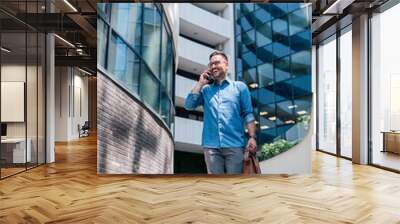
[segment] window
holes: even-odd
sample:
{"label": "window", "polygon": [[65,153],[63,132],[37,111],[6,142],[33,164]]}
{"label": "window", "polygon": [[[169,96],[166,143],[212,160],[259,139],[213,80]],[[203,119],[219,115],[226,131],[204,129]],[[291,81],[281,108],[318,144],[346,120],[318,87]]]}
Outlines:
{"label": "window", "polygon": [[170,123],[170,119],[171,103],[169,97],[168,98],[169,94],[165,91],[167,90],[163,89],[161,95],[161,118],[168,124]]}
{"label": "window", "polygon": [[141,78],[141,82],[140,86],[141,92],[140,94],[142,99],[147,103],[153,108],[155,112],[158,112],[159,108],[159,83],[157,80],[150,71],[143,63],[142,65]]}
{"label": "window", "polygon": [[352,38],[351,25],[346,30],[342,31],[340,39],[340,120],[341,122],[340,126],[341,144],[340,149],[341,155],[350,158],[352,157],[352,93]]}
{"label": "window", "polygon": [[263,46],[272,42],[272,35],[271,22],[270,24],[269,22],[257,27],[256,40],[257,38],[257,47],[259,47]]}
{"label": "window", "polygon": [[278,82],[290,78],[290,60],[289,56],[279,59],[274,61],[275,83],[276,82]]}
{"label": "window", "polygon": [[255,51],[255,30],[253,29],[247,32],[243,33],[242,34],[242,52],[240,53],[244,54],[249,51]]}
{"label": "window", "polygon": [[112,27],[126,40],[132,45],[137,52],[139,52],[141,40],[141,16],[142,18],[141,11],[141,4],[136,4],[123,3],[119,4],[112,4],[111,23]]}
{"label": "window", "polygon": [[309,22],[309,17],[310,19],[309,12],[310,14],[309,8],[305,7],[307,8],[300,8],[300,9],[293,12],[294,13],[289,14],[289,30],[290,30],[289,34],[292,35],[298,32],[302,31],[307,28],[308,28]]}
{"label": "window", "polygon": [[259,80],[261,87],[263,87],[271,85],[274,83],[274,78],[273,67],[271,63],[265,63],[258,66],[258,70]]}
{"label": "window", "polygon": [[97,32],[101,34],[99,36],[98,34],[97,43],[97,60],[98,64],[104,67],[105,67],[106,46],[107,42],[108,34],[108,27],[102,19],[98,18],[97,21]]}
{"label": "window", "polygon": [[260,7],[259,8],[255,13],[255,18],[257,22],[256,24],[259,25],[271,20],[272,18],[270,13],[269,10],[268,4],[259,4]]}
{"label": "window", "polygon": [[[111,77],[121,86],[139,100],[143,101],[151,109],[170,127],[172,120],[171,118],[173,111],[171,111],[174,79],[174,49],[172,37],[168,22],[161,10],[162,4],[143,3],[102,3],[98,5],[98,30],[97,34],[98,48],[97,62],[107,70],[105,75]],[[105,20],[110,22],[110,27],[106,24]],[[106,38],[110,35],[110,39]]]}
{"label": "window", "polygon": [[160,42],[161,34],[161,16],[159,12],[156,7],[152,4],[148,3],[149,4],[145,4],[144,10],[143,37],[143,46],[142,44],[143,50],[143,58],[146,62],[153,73],[158,77],[160,76],[160,57],[161,50],[160,46],[161,40]]}
{"label": "window", "polygon": [[291,71],[292,77],[295,77],[307,75],[311,73],[311,67],[310,69],[311,59],[311,52],[309,51],[301,51],[297,53],[291,55]]}
{"label": "window", "polygon": [[[400,123],[400,102],[399,98],[400,92],[400,68],[399,57],[400,47],[399,43],[400,35],[397,28],[400,20],[400,3],[379,14],[374,15],[371,20],[371,31],[372,35],[371,63],[372,68],[370,86],[371,84],[371,109],[370,113],[372,124],[370,125],[372,138],[372,163],[378,165],[397,170],[400,170],[400,156],[394,152],[399,148],[395,139],[399,139]],[[384,136],[382,132],[390,132],[385,134],[386,140],[384,140]]]}
{"label": "window", "polygon": [[118,37],[113,31],[111,38],[109,49],[109,53],[108,68],[107,68],[114,77],[121,82],[121,84],[136,93],[138,92],[138,86],[139,64],[139,60],[133,52],[120,37]]}
{"label": "window", "polygon": [[318,74],[318,89],[320,90],[318,93],[318,115],[319,119],[318,126],[318,144],[319,149],[325,151],[336,154],[336,81],[336,36],[332,36],[332,37],[320,45],[318,49],[318,62],[319,67]]}

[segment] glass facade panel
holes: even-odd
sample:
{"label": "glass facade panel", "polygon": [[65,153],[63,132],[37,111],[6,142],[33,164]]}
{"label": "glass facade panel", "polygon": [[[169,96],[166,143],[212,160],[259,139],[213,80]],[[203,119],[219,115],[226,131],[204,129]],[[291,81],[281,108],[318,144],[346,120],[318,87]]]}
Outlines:
{"label": "glass facade panel", "polygon": [[242,3],[244,4],[240,4],[240,10],[242,15],[247,14],[253,11],[254,9],[254,4],[252,3]]}
{"label": "glass facade panel", "polygon": [[115,31],[117,31],[129,44],[133,45],[134,49],[138,51],[140,47],[141,31],[141,26],[142,10],[139,4],[120,3],[122,4],[116,4],[112,7],[111,18],[111,24]]}
{"label": "glass facade panel", "polygon": [[306,8],[300,8],[300,9],[293,12],[289,14],[289,31],[290,35],[292,35],[298,32],[302,31],[308,27],[309,23],[308,18],[309,18],[309,14],[308,16],[309,10]]}
{"label": "glass facade panel", "polygon": [[257,37],[256,35],[257,43],[257,47],[259,47],[263,46],[267,44],[269,44],[273,41],[272,40],[271,23],[266,23],[257,27]]}
{"label": "glass facade panel", "polygon": [[257,76],[256,69],[257,68],[253,68],[251,69],[245,70],[243,73],[243,77],[244,81],[246,84],[250,84],[257,83],[257,79],[256,74]]}
{"label": "glass facade panel", "polygon": [[[272,44],[270,44],[265,46],[264,46],[257,49],[257,54],[258,52],[257,59],[257,63],[260,64],[265,63],[267,62],[272,63],[273,59],[275,59],[273,52]],[[236,65],[239,66],[241,65]]]}
{"label": "glass facade panel", "polygon": [[292,51],[301,51],[303,50],[308,51],[309,49],[309,40],[311,37],[311,33],[307,31],[303,32],[300,32],[290,36],[289,41],[290,42]]}
{"label": "glass facade panel", "polygon": [[112,33],[111,38],[109,45],[109,52],[108,69],[113,76],[118,80],[122,82],[128,88],[137,94],[138,90],[139,61],[134,53],[122,39],[114,33]]}
{"label": "glass facade panel", "polygon": [[170,97],[174,95],[173,90],[173,83],[174,79],[173,78],[175,74],[174,69],[173,71],[174,65],[174,55],[172,47],[172,40],[170,37],[168,42],[167,49],[167,56],[165,60],[166,61],[162,61],[163,64],[166,64],[164,71],[167,71],[163,74],[166,76],[166,83],[164,84],[165,88],[166,86],[167,92]]}
{"label": "glass facade panel", "polygon": [[[245,4],[235,4],[236,38],[236,65],[237,79],[245,82],[249,87],[258,124],[258,142],[261,153],[261,160],[270,158],[288,149],[302,140],[307,132],[310,118],[312,93],[311,86],[311,32],[310,28],[311,12],[311,6],[306,4],[290,3],[256,4],[247,3]],[[275,151],[271,151],[278,144],[288,146]],[[301,105],[296,105],[296,101],[303,102],[301,111],[295,109]],[[254,21],[244,23],[243,21]]]}
{"label": "glass facade panel", "polygon": [[271,20],[272,19],[271,15],[269,11],[269,8],[267,4],[258,4],[259,8],[255,13],[256,24],[259,25]]}
{"label": "glass facade panel", "polygon": [[105,65],[105,59],[106,45],[108,37],[108,27],[102,19],[98,19],[97,22],[97,32],[101,35],[98,35],[97,42],[97,63],[103,67],[107,67]]}
{"label": "glass facade panel", "polygon": [[302,76],[307,75],[311,73],[311,69],[309,65],[311,64],[311,52],[309,51],[301,51],[291,55],[291,73],[293,78],[300,76]]}
{"label": "glass facade panel", "polygon": [[144,64],[142,64],[141,77],[141,92],[140,94],[143,100],[149,104],[157,113],[159,109],[159,83],[157,80],[151,73]]}
{"label": "glass facade panel", "polygon": [[[98,42],[98,49],[105,49],[97,51],[98,64],[105,68],[106,75],[111,77],[132,94],[147,105],[170,127],[172,120],[172,102],[175,65],[174,58],[175,57],[171,31],[166,18],[163,12],[161,4],[145,3],[97,3],[98,7],[112,13],[110,18],[106,15],[110,14],[102,10],[98,10],[97,20],[98,26],[97,38]],[[106,38],[110,35],[110,39]]]}
{"label": "glass facade panel", "polygon": [[256,66],[257,58],[255,53],[251,51],[248,52],[244,54],[243,53],[242,59],[243,65],[243,69],[246,69]]}
{"label": "glass facade panel", "polygon": [[160,77],[160,55],[161,47],[160,49],[161,39],[161,17],[160,13],[154,4],[149,3],[144,5],[144,13],[143,32],[142,34],[143,38],[142,49],[143,51],[142,56],[145,61],[154,74],[158,77]]}
{"label": "glass facade panel", "polygon": [[272,21],[273,35],[274,41],[280,40],[280,39],[288,36],[288,20],[286,16],[284,17],[275,19]]}
{"label": "glass facade panel", "polygon": [[287,4],[285,3],[281,3],[279,4],[272,4],[270,5],[270,9],[271,15],[274,17],[272,18],[277,18],[282,16],[286,14],[287,12]]}
{"label": "glass facade panel", "polygon": [[279,41],[281,42],[274,42],[273,45],[274,58],[278,58],[283,57],[289,55],[290,51],[290,48],[288,46],[288,38],[284,37],[285,38]]}
{"label": "glass facade panel", "polygon": [[275,77],[275,82],[278,82],[290,78],[290,58],[288,57],[284,57],[280,59],[274,61],[274,67]]}
{"label": "glass facade panel", "polygon": [[[170,41],[167,32],[166,28],[162,29],[162,36],[161,41],[162,39],[161,48],[161,62],[163,62],[165,63],[162,63],[161,74],[164,74],[168,73],[170,65],[168,62],[169,62],[169,57],[171,57],[170,52],[169,46],[168,46]],[[162,76],[161,82],[163,86],[166,86],[168,83],[168,75],[162,75],[161,78]]]}
{"label": "glass facade panel", "polygon": [[171,104],[170,100],[168,96],[169,95],[164,89],[161,94],[161,116],[163,120],[167,123],[169,123],[171,119],[171,113],[170,115],[171,108]]}
{"label": "glass facade panel", "polygon": [[273,84],[274,84],[273,65],[270,63],[266,63],[258,66],[258,71],[260,86],[263,87],[269,86]]}
{"label": "glass facade panel", "polygon": [[253,29],[243,33],[242,34],[242,46],[241,44],[242,50],[242,54],[244,54],[249,51],[255,52],[255,45],[256,47],[255,40],[255,30]]}

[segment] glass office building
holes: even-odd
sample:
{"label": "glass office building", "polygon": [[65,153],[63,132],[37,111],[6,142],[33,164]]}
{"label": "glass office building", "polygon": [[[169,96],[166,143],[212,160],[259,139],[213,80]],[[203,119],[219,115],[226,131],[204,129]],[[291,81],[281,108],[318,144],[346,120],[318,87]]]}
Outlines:
{"label": "glass office building", "polygon": [[97,32],[98,34],[97,45],[98,52],[97,57],[98,69],[105,71],[105,73],[131,94],[143,102],[152,110],[161,117],[168,127],[171,123],[173,108],[174,56],[172,36],[170,27],[166,21],[165,15],[163,9],[159,4],[143,3],[128,3],[112,4],[102,3],[97,5],[98,9]]}
{"label": "glass office building", "polygon": [[98,173],[128,174],[132,173],[151,174],[168,174],[173,173],[173,126],[174,104],[173,100],[175,68],[175,51],[174,40],[171,28],[174,20],[171,16],[170,7],[161,4],[145,3],[102,3],[97,5],[97,58],[98,78],[97,87],[98,101],[97,105],[98,137]]}
{"label": "glass office building", "polygon": [[248,86],[251,92],[254,110],[257,122],[258,143],[261,147],[261,159],[268,159],[292,147],[303,139],[308,130],[312,102],[311,69],[311,32],[310,28],[311,12],[311,4],[289,3],[263,4],[247,3],[235,4],[236,71],[238,80],[244,81]]}

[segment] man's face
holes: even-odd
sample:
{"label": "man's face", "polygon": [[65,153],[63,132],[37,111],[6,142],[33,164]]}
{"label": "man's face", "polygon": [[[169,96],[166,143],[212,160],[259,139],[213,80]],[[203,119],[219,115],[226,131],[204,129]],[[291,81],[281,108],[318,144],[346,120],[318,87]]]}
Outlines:
{"label": "man's face", "polygon": [[228,69],[228,63],[226,59],[221,55],[214,55],[210,60],[209,65],[209,69],[215,78],[215,79],[220,80],[224,79],[227,73]]}

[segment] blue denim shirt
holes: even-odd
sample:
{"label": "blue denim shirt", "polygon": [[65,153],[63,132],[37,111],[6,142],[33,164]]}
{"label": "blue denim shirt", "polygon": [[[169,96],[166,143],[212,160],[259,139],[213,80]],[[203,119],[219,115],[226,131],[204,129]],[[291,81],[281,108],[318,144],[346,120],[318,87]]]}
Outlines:
{"label": "blue denim shirt", "polygon": [[202,136],[202,146],[206,148],[221,148],[236,147],[241,148],[245,147],[244,125],[255,120],[254,118],[249,89],[243,82],[226,79],[220,83],[222,84],[215,83],[211,85],[205,85],[199,93],[189,93],[185,100],[185,110],[195,110],[198,106],[203,105],[204,111],[204,120]]}

